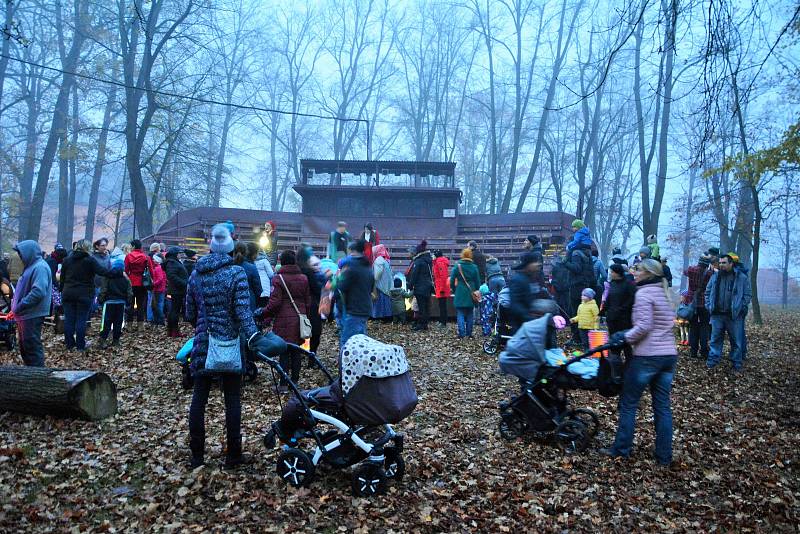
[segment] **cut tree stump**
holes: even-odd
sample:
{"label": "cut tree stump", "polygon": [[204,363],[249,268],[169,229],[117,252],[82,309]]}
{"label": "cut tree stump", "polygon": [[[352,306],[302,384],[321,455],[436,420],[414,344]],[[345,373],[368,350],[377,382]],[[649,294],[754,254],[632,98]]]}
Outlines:
{"label": "cut tree stump", "polygon": [[78,418],[88,420],[98,420],[116,414],[117,410],[116,386],[106,373],[82,370],[61,370],[44,368],[17,366],[1,366],[0,371],[0,411],[5,411],[70,418]]}

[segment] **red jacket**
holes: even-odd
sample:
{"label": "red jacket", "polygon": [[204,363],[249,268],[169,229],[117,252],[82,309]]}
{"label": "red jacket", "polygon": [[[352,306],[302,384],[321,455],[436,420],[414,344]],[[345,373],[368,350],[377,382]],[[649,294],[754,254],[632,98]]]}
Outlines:
{"label": "red jacket", "polygon": [[152,259],[140,250],[135,249],[126,255],[125,260],[125,273],[129,276],[132,287],[142,287],[142,277],[146,268],[150,268],[151,276],[154,270]]}
{"label": "red jacket", "polygon": [[449,280],[450,276],[450,268],[449,259],[444,256],[433,259],[433,273],[435,288],[435,296],[438,298],[446,298],[451,296],[451,292]]}
{"label": "red jacket", "polygon": [[380,244],[380,237],[377,231],[373,231],[371,241],[366,241],[365,238],[366,237],[363,231],[359,239],[365,239],[365,246],[364,255],[368,260],[372,264],[374,260],[372,253],[372,247]]}
{"label": "red jacket", "polygon": [[287,265],[282,267],[272,280],[272,288],[269,300],[263,312],[265,317],[272,320],[273,332],[287,342],[297,344],[303,343],[300,337],[299,319],[281,280],[282,276],[300,313],[307,314],[310,306],[310,292],[308,280],[296,265]]}
{"label": "red jacket", "polygon": [[152,272],[153,292],[158,293],[165,293],[167,281],[165,272],[160,264],[154,262]]}

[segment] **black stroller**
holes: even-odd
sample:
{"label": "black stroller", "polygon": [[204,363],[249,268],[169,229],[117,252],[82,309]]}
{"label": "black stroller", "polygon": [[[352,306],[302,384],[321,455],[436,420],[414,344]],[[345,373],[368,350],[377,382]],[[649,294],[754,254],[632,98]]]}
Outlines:
{"label": "black stroller", "polygon": [[14,292],[14,288],[10,281],[4,279],[0,279],[0,342],[4,345],[7,350],[12,351],[16,346],[17,337],[16,334],[16,322],[8,317],[11,311]]}
{"label": "black stroller", "polygon": [[[400,480],[404,476],[403,435],[395,432],[391,425],[410,415],[418,402],[403,349],[397,346],[383,344],[364,335],[357,335],[349,339],[342,352],[340,364],[341,378],[336,380],[316,355],[290,343],[287,349],[305,357],[322,371],[330,385],[302,392],[276,360],[258,352],[257,357],[266,362],[286,381],[294,396],[284,408],[280,420],[272,424],[263,441],[267,449],[275,448],[277,437],[283,444],[283,449],[277,459],[277,473],[283,481],[297,487],[309,485],[321,461],[335,468],[346,468],[357,464],[352,473],[351,485],[354,495],[367,496],[384,493],[389,479]],[[306,440],[312,441],[310,449],[304,450],[301,443]],[[333,427],[326,431],[320,430],[321,423]]]}
{"label": "black stroller", "polygon": [[587,378],[572,373],[573,365],[594,354],[608,350],[610,345],[599,346],[583,354],[555,363],[545,353],[552,316],[548,314],[524,324],[508,344],[508,350],[502,353],[499,360],[501,371],[520,378],[521,394],[499,404],[500,418],[499,429],[501,436],[508,440],[513,440],[525,434],[531,434],[535,437],[552,441],[566,453],[579,453],[585,450],[599,429],[599,419],[593,410],[583,408],[572,409],[567,392],[574,389],[597,390],[607,396],[613,396],[621,389],[620,371],[610,359],[602,356],[597,362],[596,376]]}

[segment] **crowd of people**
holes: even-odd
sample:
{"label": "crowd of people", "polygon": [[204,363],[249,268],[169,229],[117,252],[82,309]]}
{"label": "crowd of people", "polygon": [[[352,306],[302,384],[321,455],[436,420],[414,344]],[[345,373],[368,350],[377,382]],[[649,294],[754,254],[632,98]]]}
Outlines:
{"label": "crowd of people", "polygon": [[[614,249],[609,268],[603,265],[586,224],[577,218],[572,224],[573,235],[562,255],[554,254],[546,276],[542,243],[536,235],[526,236],[518,261],[506,273],[498,259],[484,253],[477,242],[471,240],[453,263],[442,250],[430,250],[426,239],[410,250],[407,259],[395,265],[373,224],[366,224],[358,238],[353,237],[342,220],[330,234],[325,254],[318,256],[310,245],[303,243],[295,250],[279,248],[276,224],[267,222],[258,243],[238,239],[233,222],[221,223],[212,228],[209,253],[201,258],[192,250],[153,242],[146,253],[139,239],[109,251],[107,239],[77,241],[68,252],[60,243],[46,256],[35,241],[21,241],[14,247],[25,269],[17,282],[11,311],[17,325],[21,355],[26,365],[45,366],[41,334],[45,317],[63,317],[64,347],[69,351],[87,351],[86,326],[91,317],[100,318],[99,348],[119,344],[125,321],[134,332],[148,328],[174,338],[185,336],[180,327],[185,320],[193,325],[192,373],[195,379],[189,424],[194,466],[203,463],[204,412],[215,371],[204,368],[208,354],[224,354],[226,341],[236,339],[241,354],[257,350],[277,354],[293,382],[299,380],[302,362],[297,354],[283,349],[286,343],[303,345],[316,353],[326,323],[338,330],[341,348],[351,336],[367,333],[370,319],[405,324],[411,318],[413,331],[428,330],[434,298],[439,327],[448,329],[449,303],[453,304],[458,339],[472,338],[476,322],[484,335],[490,335],[495,316],[502,307],[507,319],[517,327],[531,319],[533,303],[539,299],[553,299],[572,330],[571,345],[587,349],[589,332],[605,320],[611,340],[616,342],[627,363],[617,439],[607,454],[626,457],[630,452],[636,408],[645,388],[652,390],[657,436],[656,456],[662,463],[671,461],[671,418],[669,395],[677,354],[673,328],[676,323],[685,333],[679,344],[688,345],[690,357],[705,359],[709,369],[720,365],[724,337],[727,333],[734,372],[741,370],[746,354],[744,323],[750,300],[749,276],[736,255],[711,248],[684,273],[689,280],[677,313],[670,288],[672,276],[655,237],[650,235],[630,265],[619,249]],[[242,464],[240,428],[240,379],[223,378],[228,436],[228,466]],[[287,383],[280,383],[277,391],[287,392]]]}

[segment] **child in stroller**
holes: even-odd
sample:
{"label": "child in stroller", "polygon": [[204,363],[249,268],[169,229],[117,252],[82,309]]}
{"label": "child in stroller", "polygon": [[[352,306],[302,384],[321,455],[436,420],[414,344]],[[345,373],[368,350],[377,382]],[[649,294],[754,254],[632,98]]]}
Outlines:
{"label": "child in stroller", "polygon": [[0,342],[2,342],[6,349],[10,351],[15,349],[16,344],[16,323],[11,316],[11,309],[14,292],[13,286],[9,280],[2,278],[0,281]]}
{"label": "child in stroller", "polygon": [[608,349],[609,345],[603,345],[578,356],[568,359],[560,348],[556,348],[554,316],[550,311],[541,317],[523,324],[507,345],[499,360],[500,368],[504,373],[514,375],[520,379],[521,391],[519,395],[500,403],[500,433],[505,439],[513,440],[530,431],[537,437],[553,440],[565,453],[583,452],[597,432],[600,420],[593,411],[585,408],[571,409],[567,391],[577,389],[600,390],[601,394],[610,395],[617,393],[616,388],[610,386],[618,372],[606,358],[592,359],[587,357]]}
{"label": "child in stroller", "polygon": [[[277,460],[277,473],[285,482],[297,487],[310,483],[321,460],[334,468],[343,468],[358,464],[352,474],[351,485],[354,495],[369,496],[385,492],[387,479],[400,480],[404,474],[403,435],[395,432],[391,425],[409,416],[417,404],[417,398],[404,352],[401,347],[381,343],[364,335],[355,335],[348,340],[340,356],[341,377],[335,380],[315,354],[289,343],[289,349],[306,356],[327,377],[328,386],[302,392],[290,379],[277,360],[259,353],[257,357],[266,362],[288,383],[293,396],[282,412],[281,419],[273,423],[263,439],[268,450],[274,448],[277,438],[285,445]],[[309,453],[301,448],[301,442],[306,439],[313,440],[313,452]],[[327,431],[320,430],[321,423],[334,427]]]}

